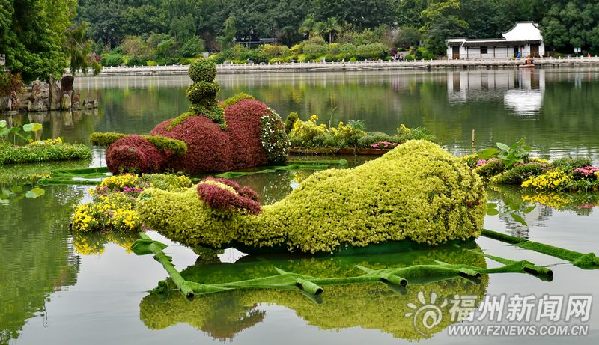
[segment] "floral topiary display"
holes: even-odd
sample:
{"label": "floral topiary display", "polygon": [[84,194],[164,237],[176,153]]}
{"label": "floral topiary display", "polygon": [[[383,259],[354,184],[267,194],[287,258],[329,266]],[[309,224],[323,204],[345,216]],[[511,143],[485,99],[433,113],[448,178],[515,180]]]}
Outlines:
{"label": "floral topiary display", "polygon": [[114,173],[129,172],[158,172],[162,170],[167,159],[166,154],[162,152],[155,146],[146,139],[137,135],[131,135],[119,139],[109,146],[106,152],[106,159],[108,168]]}
{"label": "floral topiary display", "polygon": [[[485,209],[485,195],[481,179],[462,161],[429,141],[409,141],[379,158],[352,169],[332,169],[315,173],[284,199],[271,205],[264,205],[258,215],[239,207],[225,217],[215,216],[214,208],[220,207],[199,186],[180,192],[170,192],[157,189],[147,189],[139,195],[137,209],[145,224],[171,239],[192,247],[200,246],[225,247],[233,242],[250,247],[282,247],[291,251],[312,252],[329,252],[344,246],[361,246],[388,241],[407,240],[434,245],[454,239],[464,240],[480,235]],[[221,181],[218,188],[225,191],[227,186],[241,194],[237,188]]]}
{"label": "floral topiary display", "polygon": [[[125,136],[113,142],[107,149],[107,164],[112,173],[130,172],[145,173],[164,171],[180,171],[190,174],[198,174],[208,172],[219,172],[252,167],[269,164],[280,164],[286,161],[289,144],[282,120],[278,114],[261,102],[246,94],[235,96],[219,104],[215,98],[220,88],[214,81],[216,70],[215,64],[208,60],[199,60],[190,66],[189,74],[193,82],[187,90],[187,96],[191,103],[190,110],[176,117],[158,124],[151,132],[151,136]],[[179,141],[183,141],[186,150],[178,150],[176,155],[165,146],[174,146]],[[173,141],[157,140],[161,138],[168,138]]]}
{"label": "floral topiary display", "polygon": [[197,191],[200,198],[205,202],[214,210],[220,212],[225,217],[229,211],[245,211],[252,214],[258,214],[261,210],[260,204],[257,200],[257,196],[254,191],[246,187],[242,190],[240,186],[232,181],[223,179],[208,178],[197,184]]}

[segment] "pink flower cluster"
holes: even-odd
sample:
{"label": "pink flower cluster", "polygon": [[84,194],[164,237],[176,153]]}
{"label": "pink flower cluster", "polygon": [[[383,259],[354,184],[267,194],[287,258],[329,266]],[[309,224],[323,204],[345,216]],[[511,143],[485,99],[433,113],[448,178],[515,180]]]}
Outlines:
{"label": "pink flower cluster", "polygon": [[387,141],[382,141],[369,145],[373,148],[378,149],[389,149],[393,148],[397,146],[397,143],[395,143]]}
{"label": "pink flower cluster", "polygon": [[576,175],[580,175],[586,177],[591,177],[595,176],[595,173],[599,172],[599,167],[589,166],[584,166],[586,167],[582,167],[574,169],[574,174]]}
{"label": "pink flower cluster", "polygon": [[488,163],[488,161],[484,159],[479,159],[476,164],[476,167],[479,167],[484,165]]}
{"label": "pink flower cluster", "polygon": [[130,187],[126,186],[123,188],[123,192],[126,193],[140,193],[144,190],[142,188],[136,187]]}
{"label": "pink flower cluster", "polygon": [[[199,197],[213,209],[223,211],[228,211],[236,209],[240,210],[244,210],[252,214],[258,214],[261,210],[261,206],[258,200],[258,196],[256,192],[247,186],[242,187],[237,183],[228,179],[208,177],[198,184],[197,190]],[[222,188],[215,184],[207,183],[211,181],[220,183],[233,188],[237,194],[233,193],[229,190]]]}

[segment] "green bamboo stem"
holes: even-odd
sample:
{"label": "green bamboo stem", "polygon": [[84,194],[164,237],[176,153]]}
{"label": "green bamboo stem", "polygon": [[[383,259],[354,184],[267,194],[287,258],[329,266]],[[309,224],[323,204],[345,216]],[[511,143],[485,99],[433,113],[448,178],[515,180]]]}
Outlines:
{"label": "green bamboo stem", "polygon": [[571,262],[573,265],[583,269],[595,269],[599,268],[599,258],[593,253],[585,254],[567,249],[532,241],[522,238],[490,230],[484,229],[482,231],[482,235],[489,238],[512,244],[518,247],[538,252]]}
{"label": "green bamboo stem", "polygon": [[433,264],[417,265],[404,267],[380,269],[373,269],[361,266],[356,266],[365,274],[349,277],[328,277],[322,278],[290,272],[275,268],[276,274],[271,276],[231,282],[210,284],[203,284],[185,280],[172,264],[171,259],[162,251],[167,246],[151,239],[143,233],[140,239],[136,241],[132,247],[133,251],[138,255],[153,254],[155,259],[161,263],[178,289],[187,297],[192,297],[196,294],[207,294],[242,289],[277,289],[284,290],[299,289],[307,295],[316,296],[321,294],[324,290],[321,286],[375,282],[382,282],[394,288],[404,288],[409,281],[417,283],[437,281],[461,277],[476,281],[480,280],[482,274],[512,272],[528,273],[538,277],[551,279],[552,271],[544,267],[537,266],[525,260],[516,261],[488,255],[486,256],[504,265],[503,266],[491,269],[461,264],[451,264],[436,260]]}
{"label": "green bamboo stem", "polygon": [[167,246],[159,242],[154,241],[148,236],[142,233],[140,236],[141,239],[136,241],[133,245],[132,248],[135,253],[139,255],[146,254],[153,254],[154,259],[160,263],[167,272],[172,281],[177,287],[186,297],[191,298],[194,296],[193,284],[185,280],[176,269],[172,263],[172,258],[166,255],[163,250]]}

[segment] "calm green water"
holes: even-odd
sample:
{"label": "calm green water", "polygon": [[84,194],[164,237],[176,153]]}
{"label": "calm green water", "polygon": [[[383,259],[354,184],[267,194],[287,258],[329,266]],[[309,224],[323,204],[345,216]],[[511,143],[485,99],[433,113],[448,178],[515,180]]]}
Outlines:
{"label": "calm green water", "polygon": [[[310,272],[334,272],[347,275],[357,264],[369,266],[402,265],[436,259],[494,265],[492,261],[483,262],[479,250],[514,259],[526,259],[541,265],[554,265],[555,279],[549,283],[525,274],[490,275],[475,285],[463,279],[410,285],[404,295],[381,284],[327,288],[320,305],[295,292],[250,292],[216,295],[188,302],[176,294],[159,297],[148,293],[167,275],[150,256],[138,257],[125,250],[132,237],[71,236],[67,224],[73,205],[90,200],[85,186],[53,186],[31,193],[30,188],[1,184],[0,197],[9,205],[0,206],[0,344],[162,344],[167,343],[190,344],[231,342],[237,344],[365,344],[396,344],[422,337],[414,332],[411,318],[406,318],[407,303],[417,303],[418,291],[433,292],[444,298],[458,295],[488,296],[591,294],[598,299],[599,271],[585,271],[551,257],[522,250],[486,238],[478,239],[474,251],[452,248],[431,251],[356,257],[347,259],[307,259],[244,257],[232,249],[219,255],[220,260],[236,264],[196,264],[198,256],[189,249],[164,239],[178,269],[197,279],[242,278],[268,270],[272,265]],[[477,146],[496,141],[510,142],[523,136],[541,153],[556,156],[568,153],[590,154],[599,162],[599,70],[562,70],[379,73],[219,76],[223,97],[242,91],[254,94],[284,115],[291,111],[320,114],[322,119],[364,119],[370,130],[393,131],[401,122],[411,126],[427,126],[453,151],[470,151],[471,128],[477,129]],[[151,129],[155,123],[184,111],[187,105],[182,92],[189,82],[186,78],[79,78],[79,88],[100,100],[100,109],[94,112],[11,118],[12,122],[44,121],[46,137],[61,136],[71,142],[85,142],[92,131],[144,132]],[[509,190],[489,191],[489,199],[499,204],[500,215],[486,218],[485,227],[584,252],[599,253],[599,210],[588,203],[577,206],[555,201],[556,208],[539,205],[529,214],[522,211],[535,202],[526,202],[521,195]],[[238,182],[254,187],[268,204],[284,197],[308,172],[281,172],[241,177]],[[521,344],[596,344],[599,339],[599,302],[594,300],[587,336],[569,338],[530,336],[517,338]],[[503,344],[516,338],[491,336],[468,337],[447,335],[447,314],[443,323],[418,343]],[[97,150],[92,164],[103,164],[103,151]],[[527,225],[516,222],[512,214],[524,215]]]}

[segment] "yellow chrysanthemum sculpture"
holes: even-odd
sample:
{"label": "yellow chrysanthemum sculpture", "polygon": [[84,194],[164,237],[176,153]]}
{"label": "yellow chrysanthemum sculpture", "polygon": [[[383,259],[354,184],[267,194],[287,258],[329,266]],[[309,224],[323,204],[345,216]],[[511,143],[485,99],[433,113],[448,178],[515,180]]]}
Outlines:
{"label": "yellow chrysanthemum sculpture", "polygon": [[259,214],[251,214],[243,210],[218,213],[199,197],[195,186],[181,193],[149,188],[140,194],[137,204],[139,215],[147,225],[171,239],[192,247],[200,246],[223,247],[234,245],[245,249],[274,248],[310,253],[329,252],[348,246],[361,247],[376,243],[405,240],[434,245],[457,239],[464,240],[479,236],[482,228],[486,199],[482,182],[462,161],[435,144],[427,141],[409,141],[379,158],[352,169],[332,169],[315,173],[284,199],[271,205],[263,205]]}

